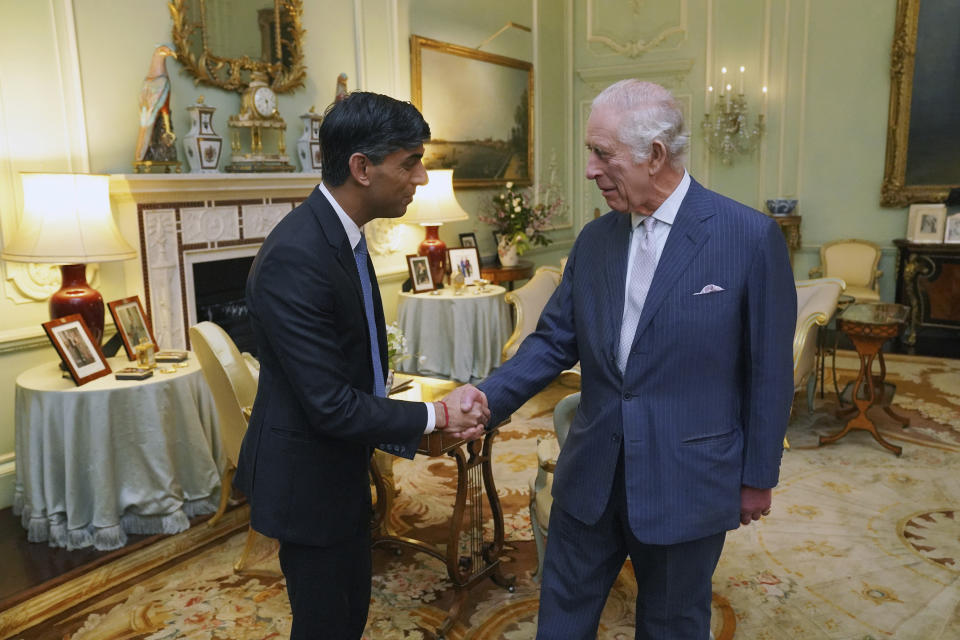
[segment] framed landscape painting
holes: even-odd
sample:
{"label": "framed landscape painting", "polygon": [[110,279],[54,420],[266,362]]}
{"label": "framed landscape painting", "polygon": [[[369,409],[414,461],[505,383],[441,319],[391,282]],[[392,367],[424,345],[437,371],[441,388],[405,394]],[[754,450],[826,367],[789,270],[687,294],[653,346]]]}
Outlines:
{"label": "framed landscape painting", "polygon": [[511,181],[521,186],[530,185],[533,173],[533,68],[530,62],[479,51],[471,48],[411,35],[411,61],[412,103],[420,109],[431,128],[432,138],[426,146],[424,162],[427,169],[453,169],[454,185],[461,188],[498,186]]}

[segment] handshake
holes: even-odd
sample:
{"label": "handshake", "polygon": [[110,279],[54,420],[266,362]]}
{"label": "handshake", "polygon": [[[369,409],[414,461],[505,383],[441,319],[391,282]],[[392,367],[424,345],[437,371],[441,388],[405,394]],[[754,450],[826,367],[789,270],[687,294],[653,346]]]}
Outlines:
{"label": "handshake", "polygon": [[480,437],[484,432],[486,423],[490,420],[490,412],[485,394],[472,385],[467,384],[457,388],[446,396],[440,401],[434,403],[436,422],[436,430],[443,430],[449,437],[468,440],[474,440]]}

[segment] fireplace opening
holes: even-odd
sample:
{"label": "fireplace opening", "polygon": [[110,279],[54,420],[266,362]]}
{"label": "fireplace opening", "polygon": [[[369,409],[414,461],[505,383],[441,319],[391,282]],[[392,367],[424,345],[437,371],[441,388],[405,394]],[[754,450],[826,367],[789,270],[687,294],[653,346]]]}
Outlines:
{"label": "fireplace opening", "polygon": [[257,356],[256,345],[250,324],[245,299],[245,289],[247,277],[254,255],[234,258],[204,262],[197,262],[192,265],[193,275],[193,286],[196,309],[196,321],[211,321],[221,326],[233,340],[240,351],[246,351]]}

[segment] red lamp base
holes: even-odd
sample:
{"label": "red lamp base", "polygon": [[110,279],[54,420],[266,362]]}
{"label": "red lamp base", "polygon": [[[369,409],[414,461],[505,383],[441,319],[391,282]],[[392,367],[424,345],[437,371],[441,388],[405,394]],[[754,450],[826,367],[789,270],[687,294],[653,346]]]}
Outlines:
{"label": "red lamp base", "polygon": [[77,313],[81,314],[97,345],[100,345],[104,330],[104,303],[100,293],[88,285],[85,274],[86,264],[81,264],[61,265],[62,282],[61,288],[52,295],[49,304],[51,318],[57,318]]}
{"label": "red lamp base", "polygon": [[422,256],[427,256],[430,264],[432,278],[435,286],[439,287],[445,274],[446,252],[446,245],[438,236],[439,225],[425,225],[426,231],[426,236],[419,246],[418,254]]}

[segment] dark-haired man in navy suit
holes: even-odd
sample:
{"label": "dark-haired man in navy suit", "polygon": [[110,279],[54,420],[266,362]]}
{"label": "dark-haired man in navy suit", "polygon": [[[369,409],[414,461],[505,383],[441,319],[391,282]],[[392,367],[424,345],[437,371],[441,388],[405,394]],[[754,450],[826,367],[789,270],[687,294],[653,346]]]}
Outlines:
{"label": "dark-haired man in navy suit", "polygon": [[495,425],[577,360],[582,370],[582,398],[556,466],[541,595],[537,638],[548,640],[594,639],[607,594],[628,555],[637,577],[636,638],[703,640],[709,636],[711,577],[721,553],[726,531],[758,519],[771,508],[771,488],[777,484],[782,443],[793,393],[792,340],[796,314],[795,287],[784,240],[777,224],[763,214],[702,187],[684,170],[683,159],[689,143],[680,109],[669,92],[655,84],[626,79],[607,88],[594,100],[586,131],[587,178],[596,182],[612,211],[586,225],[575,242],[559,286],[542,313],[537,330],[525,339],[516,354],[478,387],[487,397]]}
{"label": "dark-haired man in navy suit", "polygon": [[413,105],[381,95],[358,91],[328,108],[320,130],[323,159],[323,181],[311,195],[275,227],[256,256],[247,284],[247,301],[260,358],[259,386],[250,422],[243,442],[234,484],[250,499],[252,528],[280,541],[280,559],[293,614],[292,639],[356,640],[361,637],[368,613],[371,575],[370,540],[371,499],[367,467],[374,446],[412,459],[422,435],[440,427],[458,437],[476,438],[489,416],[481,394],[467,384],[436,404],[386,399],[387,346],[383,310],[372,263],[366,249],[363,226],[375,218],[400,218],[427,176],[421,160],[431,130]]}

